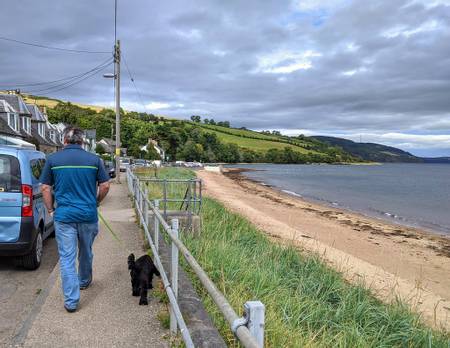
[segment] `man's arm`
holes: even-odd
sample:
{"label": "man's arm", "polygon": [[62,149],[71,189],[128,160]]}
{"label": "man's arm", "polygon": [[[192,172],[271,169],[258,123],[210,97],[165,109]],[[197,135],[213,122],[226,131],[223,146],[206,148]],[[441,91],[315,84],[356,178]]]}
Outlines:
{"label": "man's arm", "polygon": [[54,210],[54,204],[52,190],[53,180],[53,176],[51,171],[51,167],[50,158],[48,158],[44,166],[40,179],[41,185],[41,189],[43,196],[44,204],[50,214],[52,214]]}
{"label": "man's arm", "polygon": [[101,183],[100,183],[98,187],[97,202],[97,204],[101,204],[100,203],[106,196],[109,191],[110,187],[110,185],[109,181]]}
{"label": "man's arm", "polygon": [[53,195],[52,192],[52,186],[44,184],[42,184],[41,188],[43,196],[43,200],[46,207],[49,213],[52,213],[54,209]]}
{"label": "man's arm", "polygon": [[104,167],[103,161],[101,161],[99,157],[98,160],[98,165],[97,180],[99,184],[98,188],[97,201],[97,205],[99,205],[101,201],[105,198],[110,189],[109,176],[106,171]]}

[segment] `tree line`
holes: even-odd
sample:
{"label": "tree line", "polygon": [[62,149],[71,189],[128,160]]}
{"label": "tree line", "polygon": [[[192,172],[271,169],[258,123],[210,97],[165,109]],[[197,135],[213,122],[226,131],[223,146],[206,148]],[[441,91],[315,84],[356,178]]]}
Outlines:
{"label": "tree line", "polygon": [[[139,149],[151,139],[156,140],[164,150],[169,161],[182,160],[191,161],[236,163],[240,162],[257,163],[302,163],[321,162],[330,163],[350,160],[348,156],[338,149],[324,145],[324,153],[309,153],[305,154],[298,152],[287,146],[283,149],[270,149],[265,152],[261,152],[239,147],[235,144],[222,142],[216,135],[196,124],[201,122],[200,116],[192,116],[190,122],[162,118],[152,114],[136,112],[125,112],[121,109],[121,135],[122,147],[127,148],[127,154],[138,158],[159,159],[158,153],[149,145],[149,152],[144,152]],[[104,138],[114,138],[115,124],[115,111],[108,109],[104,109],[99,112],[74,105],[70,103],[60,102],[53,108],[48,110],[49,121],[53,123],[62,122],[66,124],[75,125],[85,129],[96,129],[97,140]],[[207,120],[207,124],[211,124],[211,120]],[[228,121],[223,121],[229,126],[230,126]],[[289,143],[285,140],[280,142]]]}

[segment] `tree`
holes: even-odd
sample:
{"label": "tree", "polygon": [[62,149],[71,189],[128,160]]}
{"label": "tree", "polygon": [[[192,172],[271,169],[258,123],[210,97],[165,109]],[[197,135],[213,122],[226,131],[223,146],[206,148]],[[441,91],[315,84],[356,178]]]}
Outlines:
{"label": "tree", "polygon": [[227,127],[225,128],[230,128],[230,122],[228,121],[221,121],[217,123],[218,126]]}
{"label": "tree", "polygon": [[147,148],[147,152],[143,151],[142,158],[149,160],[159,160],[162,158],[152,145],[148,145]]}
{"label": "tree", "polygon": [[278,149],[272,148],[266,152],[265,158],[268,163],[282,163],[282,156],[281,152]]}
{"label": "tree", "polygon": [[209,119],[207,119],[205,118],[203,122],[206,124],[209,124]]}
{"label": "tree", "polygon": [[202,144],[198,144],[190,140],[185,143],[181,149],[179,156],[182,159],[186,161],[200,161],[203,157],[204,152]]}
{"label": "tree", "polygon": [[106,152],[105,149],[102,144],[97,144],[95,150],[95,152],[101,155],[105,153]]}
{"label": "tree", "polygon": [[216,125],[216,121],[215,123],[214,119],[210,119],[209,122],[210,125]]}
{"label": "tree", "polygon": [[129,153],[127,154],[136,158],[140,158],[141,156],[141,152],[140,147],[136,144],[134,144],[129,147],[127,153]]}
{"label": "tree", "polygon": [[286,146],[283,151],[283,162],[289,164],[293,163],[297,163],[296,153],[293,151],[291,147]]}
{"label": "tree", "polygon": [[198,123],[202,122],[201,121],[201,116],[195,115],[193,115],[190,117],[191,121]]}

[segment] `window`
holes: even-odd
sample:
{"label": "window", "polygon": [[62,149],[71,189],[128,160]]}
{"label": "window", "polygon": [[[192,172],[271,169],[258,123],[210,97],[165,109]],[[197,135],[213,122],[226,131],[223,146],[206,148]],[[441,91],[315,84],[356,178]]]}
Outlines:
{"label": "window", "polygon": [[44,123],[38,123],[38,133],[41,137],[45,138],[45,127]]}
{"label": "window", "polygon": [[15,157],[8,155],[0,155],[0,192],[21,192],[21,177],[19,161]]}
{"label": "window", "polygon": [[55,131],[53,130],[49,130],[49,134],[50,138],[53,142],[56,142],[55,133]]}
{"label": "window", "polygon": [[32,159],[30,163],[31,171],[33,175],[36,180],[39,180],[40,177],[44,166],[45,164],[45,160],[43,159]]}
{"label": "window", "polygon": [[8,113],[8,124],[13,130],[18,131],[19,129],[19,124],[18,115],[15,113]]}
{"label": "window", "polygon": [[29,134],[31,134],[31,119],[28,117],[23,116],[21,117],[22,123],[22,129],[23,129]]}

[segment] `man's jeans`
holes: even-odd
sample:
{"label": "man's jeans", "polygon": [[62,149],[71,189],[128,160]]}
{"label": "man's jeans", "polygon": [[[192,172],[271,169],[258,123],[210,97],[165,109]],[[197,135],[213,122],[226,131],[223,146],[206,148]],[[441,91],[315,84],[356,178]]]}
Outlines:
{"label": "man's jeans", "polygon": [[[98,233],[98,222],[94,223],[66,223],[55,221],[55,231],[60,259],[60,266],[62,285],[65,301],[65,306],[70,309],[75,309],[78,304],[80,296],[80,286],[88,286],[92,279],[92,263],[93,259],[92,246],[95,238]],[[78,245],[78,259],[79,263],[77,272],[76,265],[77,247]]]}

